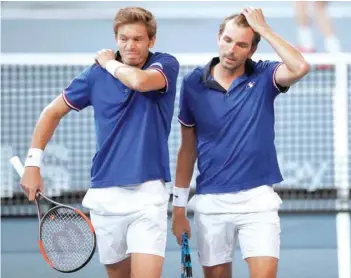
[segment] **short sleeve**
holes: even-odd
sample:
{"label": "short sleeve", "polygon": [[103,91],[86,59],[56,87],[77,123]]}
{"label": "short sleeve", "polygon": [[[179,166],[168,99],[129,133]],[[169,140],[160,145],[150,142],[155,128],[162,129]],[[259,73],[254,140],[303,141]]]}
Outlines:
{"label": "short sleeve", "polygon": [[277,95],[281,93],[286,93],[289,89],[291,87],[284,87],[277,84],[275,80],[275,74],[278,68],[283,64],[282,62],[274,61],[263,61],[260,66],[263,74],[267,77],[267,80],[269,80],[269,84],[271,85],[270,89],[271,89],[273,95]]}
{"label": "short sleeve", "polygon": [[69,107],[74,110],[79,111],[91,105],[90,99],[91,93],[91,88],[90,84],[91,84],[92,69],[93,65],[84,70],[76,77],[72,80],[68,87],[65,88],[62,93],[64,100]]}
{"label": "short sleeve", "polygon": [[161,54],[151,64],[148,68],[148,69],[152,68],[157,70],[164,76],[166,83],[166,87],[160,90],[162,92],[167,92],[171,85],[176,85],[178,75],[180,66],[178,60],[174,57],[172,55],[166,54]]}
{"label": "short sleeve", "polygon": [[184,78],[182,82],[180,90],[179,109],[178,120],[183,126],[187,127],[191,127],[195,126],[195,120],[192,113],[190,109],[189,98],[189,93],[187,90],[187,82],[185,78]]}

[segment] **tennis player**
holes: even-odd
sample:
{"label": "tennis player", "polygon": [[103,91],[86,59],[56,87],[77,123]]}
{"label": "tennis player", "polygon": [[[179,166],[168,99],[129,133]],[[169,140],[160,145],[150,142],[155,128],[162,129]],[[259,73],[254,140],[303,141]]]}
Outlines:
{"label": "tennis player", "polygon": [[82,205],[90,209],[91,219],[96,231],[100,260],[106,267],[109,278],[123,278],[127,277],[146,278],[160,278],[165,252],[167,228],[167,211],[169,195],[164,182],[170,182],[169,156],[167,143],[173,114],[179,63],[174,57],[168,54],[149,51],[155,42],[157,25],[153,15],[148,11],[141,8],[133,7],[119,10],[114,20],[114,30],[118,51],[106,50],[99,51],[96,57],[96,63],[86,69],[50,104],[44,109],[35,128],[30,149],[26,160],[25,171],[21,183],[30,200],[34,200],[36,189],[44,190],[40,170],[44,150],[60,121],[71,110],[80,111],[89,106],[93,106],[97,143],[96,153],[92,161],[91,176],[91,186],[84,198]]}
{"label": "tennis player", "polygon": [[[227,278],[232,277],[233,248],[239,238],[243,258],[248,262],[251,278],[276,278],[280,244],[280,223],[278,212],[281,200],[271,186],[282,181],[274,141],[274,100],[280,93],[287,92],[289,87],[309,72],[309,66],[300,53],[272,30],[266,23],[261,9],[247,8],[240,13],[226,17],[220,27],[218,37],[219,57],[214,57],[206,66],[197,68],[184,77],[181,89],[179,119],[181,124],[182,140],[178,155],[175,186],[173,194],[173,222],[172,229],[179,243],[183,232],[191,233],[185,211],[188,202],[189,188],[196,158],[199,172],[196,182],[196,193],[189,203],[189,207],[194,209],[199,258],[206,278]],[[251,58],[257,48],[261,37],[269,43],[283,61],[253,61]]]}

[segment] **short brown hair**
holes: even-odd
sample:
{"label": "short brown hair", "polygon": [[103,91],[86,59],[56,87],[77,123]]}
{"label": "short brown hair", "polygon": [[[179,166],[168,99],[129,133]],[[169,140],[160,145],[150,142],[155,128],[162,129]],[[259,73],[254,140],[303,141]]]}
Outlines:
{"label": "short brown hair", "polygon": [[114,23],[113,27],[115,36],[117,36],[119,27],[124,24],[141,22],[145,24],[149,38],[150,39],[152,39],[156,34],[157,28],[157,24],[155,19],[152,13],[145,9],[138,7],[128,7],[119,10],[114,19]]}
{"label": "short brown hair", "polygon": [[[234,20],[234,22],[237,26],[242,27],[248,28],[249,27],[251,28],[244,15],[240,14],[234,14],[225,18],[223,22],[220,25],[219,31],[219,35],[221,35],[223,32],[228,21],[233,20]],[[252,42],[252,46],[255,47],[258,45],[261,39],[260,33],[254,32],[254,36]]]}

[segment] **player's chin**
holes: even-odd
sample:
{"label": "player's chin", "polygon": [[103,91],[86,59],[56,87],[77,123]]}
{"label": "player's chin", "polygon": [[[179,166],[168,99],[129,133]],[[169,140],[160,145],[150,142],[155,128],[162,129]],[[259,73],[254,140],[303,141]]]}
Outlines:
{"label": "player's chin", "polygon": [[141,62],[141,61],[140,57],[125,57],[127,58],[123,59],[125,64],[131,66],[138,66]]}
{"label": "player's chin", "polygon": [[238,65],[234,64],[223,63],[223,68],[225,68],[227,70],[232,71],[236,69],[238,67],[236,66]]}

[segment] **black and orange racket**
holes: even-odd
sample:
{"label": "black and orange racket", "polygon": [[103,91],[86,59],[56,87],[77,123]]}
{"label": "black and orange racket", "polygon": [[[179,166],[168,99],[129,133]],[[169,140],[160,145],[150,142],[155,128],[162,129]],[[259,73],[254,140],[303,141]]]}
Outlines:
{"label": "black and orange racket", "polygon": [[[84,267],[91,259],[96,249],[96,235],[92,224],[88,217],[78,209],[53,201],[39,191],[36,196],[35,202],[37,209],[39,224],[39,248],[42,255],[49,265],[56,270],[65,273],[69,273],[77,271]],[[21,177],[24,171],[24,167],[19,158],[16,156],[11,158],[10,162],[16,170]],[[41,197],[50,203],[54,204],[55,206],[42,215],[39,202]]]}

